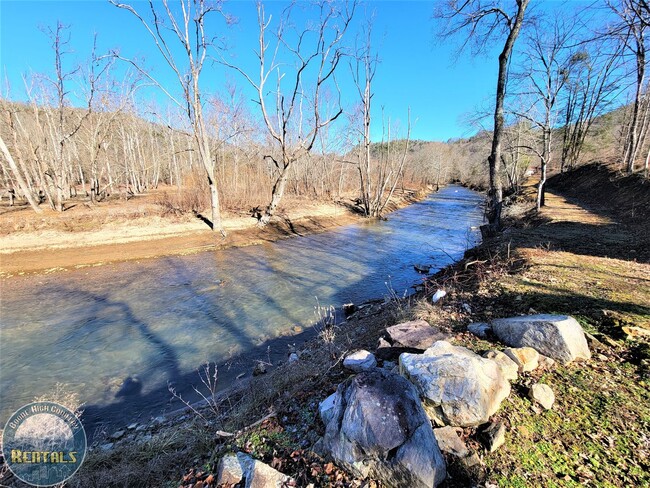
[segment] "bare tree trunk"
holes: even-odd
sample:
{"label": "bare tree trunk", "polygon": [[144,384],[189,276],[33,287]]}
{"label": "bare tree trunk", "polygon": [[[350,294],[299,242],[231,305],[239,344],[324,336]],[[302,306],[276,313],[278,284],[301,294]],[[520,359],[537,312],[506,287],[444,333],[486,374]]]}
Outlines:
{"label": "bare tree trunk", "polygon": [[42,209],[38,205],[34,199],[24,179],[21,174],[19,169],[9,151],[2,137],[0,135],[0,152],[2,152],[7,161],[22,192],[32,208],[35,212],[42,213]]}
{"label": "bare tree trunk", "polygon": [[506,91],[507,80],[508,62],[523,22],[524,16],[529,0],[517,0],[518,9],[503,49],[499,56],[499,66],[496,95],[496,100],[494,118],[494,128],[491,152],[488,159],[489,167],[490,188],[489,192],[490,200],[488,215],[489,224],[500,229],[501,221],[502,203],[503,195],[501,179],[498,169],[501,153],[501,143],[504,127],[504,103]]}

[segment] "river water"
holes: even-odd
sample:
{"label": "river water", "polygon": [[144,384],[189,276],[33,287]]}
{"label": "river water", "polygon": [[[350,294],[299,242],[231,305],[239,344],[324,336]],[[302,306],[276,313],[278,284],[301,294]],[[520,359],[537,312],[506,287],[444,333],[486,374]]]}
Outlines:
{"label": "river water", "polygon": [[191,400],[191,384],[198,384],[197,368],[207,360],[222,365],[219,370],[222,386],[233,380],[223,363],[240,365],[232,371],[251,371],[254,359],[286,359],[288,343],[310,337],[316,304],[337,306],[387,296],[390,290],[401,296],[422,279],[412,266],[417,263],[432,264],[431,273],[461,257],[466,249],[475,245],[480,237],[477,228],[482,222],[481,195],[461,187],[449,186],[419,202],[389,215],[388,221],[353,224],[320,234],[254,246],[121,263],[52,274],[14,277],[3,280],[0,307],[0,421],[2,425],[14,410],[63,384],[66,390],[78,393],[85,406],[84,422],[91,431],[102,424],[129,422],[183,406],[177,401],[171,403],[168,381]]}

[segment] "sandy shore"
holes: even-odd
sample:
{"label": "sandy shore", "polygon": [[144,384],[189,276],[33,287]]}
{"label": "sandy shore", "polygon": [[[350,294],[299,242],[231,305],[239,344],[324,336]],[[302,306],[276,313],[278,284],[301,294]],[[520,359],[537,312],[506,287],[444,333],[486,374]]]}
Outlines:
{"label": "sandy shore", "polygon": [[[11,232],[0,238],[0,276],[7,277],[32,273],[48,273],[115,262],[150,258],[172,255],[181,255],[236,246],[240,247],[274,241],[284,238],[322,232],[336,227],[361,221],[362,217],[343,205],[331,203],[310,203],[284,212],[264,228],[258,227],[256,219],[249,217],[225,217],[224,222],[227,238],[213,232],[201,219],[178,221],[156,215],[134,218],[122,221],[109,222],[91,230],[79,230],[69,231],[50,227],[43,229]],[[409,193],[398,197],[391,209],[401,208],[424,196]]]}

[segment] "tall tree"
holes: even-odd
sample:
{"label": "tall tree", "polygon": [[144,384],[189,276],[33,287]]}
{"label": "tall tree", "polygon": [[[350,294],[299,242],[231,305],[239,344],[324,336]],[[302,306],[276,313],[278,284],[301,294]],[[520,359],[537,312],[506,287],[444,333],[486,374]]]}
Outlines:
{"label": "tall tree", "polygon": [[[220,2],[212,2],[205,0],[180,0],[180,13],[176,12],[170,7],[169,0],[162,0],[162,8],[156,6],[152,0],[148,2],[151,17],[148,21],[131,5],[119,3],[115,0],[110,0],[112,4],[133,14],[140,22],[149,34],[166,63],[175,74],[182,91],[183,99],[179,100],[155,79],[132,60],[121,58],[132,64],[149,79],[162,89],[169,98],[184,111],[191,126],[194,140],[201,163],[206,174],[210,191],[212,228],[225,236],[221,215],[220,203],[215,172],[215,161],[211,152],[209,133],[206,125],[201,78],[208,51],[212,46],[212,39],[206,35],[206,20],[211,13],[219,13],[228,21],[229,17],[224,14]],[[181,44],[183,55],[179,57],[171,45],[173,41]]]}
{"label": "tall tree", "polygon": [[635,80],[634,87],[634,98],[626,137],[623,148],[623,162],[628,173],[633,173],[635,166],[635,162],[643,141],[648,122],[647,99],[650,95],[647,90],[646,81],[648,42],[647,36],[648,22],[648,4],[642,0],[607,0],[607,3],[620,20],[610,29],[611,34],[619,39],[627,55],[633,57],[633,71]]}
{"label": "tall tree", "polygon": [[514,46],[524,22],[524,16],[530,0],[509,0],[505,2],[509,8],[501,7],[505,3],[500,0],[449,0],[438,13],[439,17],[449,22],[443,33],[444,37],[467,31],[467,37],[463,47],[472,39],[480,49],[490,44],[493,39],[506,37],[498,59],[498,74],[495,98],[494,121],[491,149],[488,159],[490,184],[488,216],[489,222],[493,229],[500,229],[503,193],[502,184],[498,167],[501,160],[501,147],[505,124],[504,107],[508,78],[508,70],[509,62]]}
{"label": "tall tree", "polygon": [[[257,3],[259,42],[256,53],[259,68],[256,75],[250,75],[242,68],[225,59],[221,62],[240,73],[256,91],[258,104],[269,137],[276,149],[273,154],[266,154],[264,158],[271,161],[276,171],[270,202],[260,220],[260,225],[266,225],[274,215],[284,194],[291,169],[296,161],[308,155],[317,141],[319,132],[337,119],[343,112],[341,105],[332,115],[325,115],[322,106],[323,93],[327,87],[338,93],[335,74],[344,53],[343,39],[353,17],[356,7],[356,1],[339,3],[326,0],[319,0],[314,6],[318,13],[318,19],[301,30],[296,30],[290,19],[295,2],[284,10],[274,32],[270,34],[273,16],[267,16],[262,2]],[[275,88],[268,87],[270,80],[275,82]]]}

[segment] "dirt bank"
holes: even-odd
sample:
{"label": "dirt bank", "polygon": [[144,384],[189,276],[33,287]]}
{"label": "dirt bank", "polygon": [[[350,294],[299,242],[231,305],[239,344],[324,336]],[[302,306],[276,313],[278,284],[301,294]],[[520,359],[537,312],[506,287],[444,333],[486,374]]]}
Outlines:
{"label": "dirt bank", "polygon": [[[290,200],[287,208],[265,228],[258,227],[255,219],[249,216],[227,215],[224,220],[226,239],[212,232],[201,219],[188,217],[174,218],[161,216],[151,201],[146,199],[116,211],[115,207],[81,208],[75,213],[71,210],[62,214],[47,211],[44,218],[38,218],[24,209],[18,212],[5,212],[0,215],[0,229],[4,231],[0,247],[0,276],[8,277],[18,274],[41,272],[52,272],[122,261],[144,259],[170,255],[184,255],[203,251],[258,244],[290,237],[322,232],[336,227],[361,221],[363,217],[353,210],[352,204]],[[389,210],[401,208],[426,196],[427,192],[408,191],[397,194]]]}

